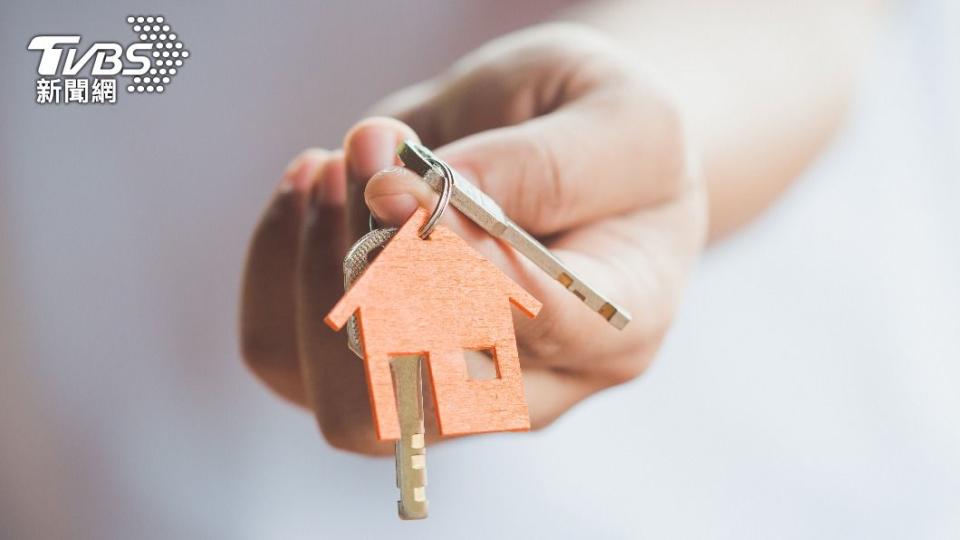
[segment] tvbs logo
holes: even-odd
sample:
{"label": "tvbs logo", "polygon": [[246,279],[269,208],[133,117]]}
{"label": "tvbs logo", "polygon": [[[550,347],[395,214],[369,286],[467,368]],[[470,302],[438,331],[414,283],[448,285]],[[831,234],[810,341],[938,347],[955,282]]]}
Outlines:
{"label": "tvbs logo", "polygon": [[[153,48],[153,44],[137,43],[129,45],[126,49],[118,43],[95,42],[78,60],[78,48],[66,48],[66,62],[61,61],[64,50],[61,46],[79,44],[81,37],[76,35],[41,35],[33,38],[28,45],[28,49],[42,51],[37,73],[42,76],[49,76],[61,74],[67,76],[75,76],[93,59],[93,63],[90,72],[92,76],[139,75],[146,74],[150,66],[150,52]],[[125,67],[123,58],[137,67]]]}
{"label": "tvbs logo", "polygon": [[[84,48],[80,46],[81,35],[39,35],[32,38],[27,47],[31,51],[38,51],[40,55],[37,71],[40,77],[37,81],[37,104],[116,103],[117,76],[127,77],[126,91],[130,93],[163,93],[190,54],[162,16],[129,16],[126,20],[140,40],[125,46],[115,42],[95,42]],[[81,73],[89,73],[90,78],[78,77]]]}

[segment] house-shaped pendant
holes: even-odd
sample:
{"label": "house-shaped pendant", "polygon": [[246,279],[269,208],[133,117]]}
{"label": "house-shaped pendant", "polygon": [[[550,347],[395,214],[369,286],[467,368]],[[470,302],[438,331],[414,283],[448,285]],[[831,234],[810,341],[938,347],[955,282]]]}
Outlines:
{"label": "house-shaped pendant", "polygon": [[[542,305],[448,228],[437,226],[426,240],[418,237],[418,229],[427,219],[427,212],[420,208],[403,226],[327,315],[326,323],[335,330],[342,328],[350,317],[356,313],[364,355],[365,370],[377,434],[380,440],[394,440],[400,437],[395,395],[390,366],[391,357],[421,355],[426,361],[439,428],[442,436],[497,431],[529,430],[529,417],[524,395],[511,310],[511,304],[528,317],[535,317]],[[496,377],[488,380],[474,380],[469,376],[464,354],[468,350],[491,351],[496,369]]]}

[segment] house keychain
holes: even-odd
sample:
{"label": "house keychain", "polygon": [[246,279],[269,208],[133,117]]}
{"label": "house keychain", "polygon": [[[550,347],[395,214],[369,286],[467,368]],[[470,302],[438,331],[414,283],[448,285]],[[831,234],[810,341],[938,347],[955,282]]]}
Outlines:
{"label": "house keychain", "polygon": [[[421,519],[427,517],[424,416],[422,402],[422,360],[427,363],[440,434],[445,436],[498,431],[517,431],[530,429],[510,306],[516,306],[526,317],[535,317],[542,305],[533,297],[451,231],[437,224],[449,203],[486,231],[514,247],[619,330],[631,320],[629,314],[584,283],[545,247],[509,219],[495,202],[420,144],[406,140],[397,153],[406,167],[420,175],[441,196],[431,215],[421,208],[399,229],[373,229],[352,246],[344,261],[345,294],[326,317],[326,323],[335,330],[348,326],[348,347],[364,360],[376,431],[379,440],[396,440],[397,485],[402,494],[397,509],[402,519]],[[495,379],[475,380],[469,377],[464,352],[470,350],[490,352],[496,372]],[[380,254],[368,265],[369,254],[382,247]]]}

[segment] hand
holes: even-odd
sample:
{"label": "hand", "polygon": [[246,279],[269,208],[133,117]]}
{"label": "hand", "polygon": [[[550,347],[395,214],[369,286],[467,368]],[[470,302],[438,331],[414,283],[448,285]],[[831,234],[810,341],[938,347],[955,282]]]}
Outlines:
{"label": "hand", "polygon": [[322,319],[342,294],[341,260],[349,244],[367,230],[367,207],[386,225],[400,225],[420,206],[432,209],[437,195],[411,172],[398,167],[393,153],[400,140],[417,137],[498,202],[510,218],[543,241],[580,276],[629,310],[634,320],[619,332],[533,265],[476,227],[456,211],[447,211],[441,223],[457,232],[545,305],[537,318],[514,317],[532,427],[544,427],[591,393],[637,378],[648,367],[670,324],[688,273],[702,248],[707,222],[705,196],[676,107],[617,48],[588,30],[568,25],[549,25],[495,40],[457,63],[445,74],[388,98],[376,109],[396,119],[372,118],[359,123],[347,134],[343,151],[307,150],[290,164],[253,237],[247,263],[241,315],[242,352],[250,368],[277,393],[314,411],[326,440],[338,448],[370,454],[390,453],[393,445],[376,441],[361,361],[346,349],[346,337],[327,328]]}

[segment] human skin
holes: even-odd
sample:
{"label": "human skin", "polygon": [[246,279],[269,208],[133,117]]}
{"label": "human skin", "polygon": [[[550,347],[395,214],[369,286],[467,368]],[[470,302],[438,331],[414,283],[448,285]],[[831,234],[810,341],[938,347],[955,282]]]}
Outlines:
{"label": "human skin", "polygon": [[[736,122],[725,130],[710,123],[726,116],[704,104],[734,87],[715,84],[709,101],[663,65],[685,64],[652,54],[651,41],[620,39],[613,28],[618,14],[639,17],[632,4],[601,4],[574,16],[594,25],[549,24],[495,40],[453,65],[447,73],[385,99],[375,110],[381,115],[361,121],[347,133],[342,150],[309,149],[291,161],[253,236],[246,266],[241,313],[241,348],[246,363],[259,378],[280,395],[314,411],[324,437],[336,448],[373,455],[392,453],[392,444],[376,441],[361,362],[345,347],[345,337],[328,329],[322,319],[342,293],[341,261],[349,244],[367,230],[368,208],[383,225],[401,225],[418,206],[433,208],[437,196],[415,174],[396,166],[395,147],[405,138],[419,139],[496,200],[513,220],[538,237],[588,283],[594,284],[632,313],[635,319],[622,332],[614,329],[538,269],[452,210],[441,220],[543,303],[540,317],[514,319],[532,428],[545,427],[587,396],[642,375],[656,354],[676,311],[687,276],[709,237],[719,237],[753,217],[773,200],[830,137],[855,78],[844,75],[845,86],[793,48],[798,65],[810,66],[812,86],[801,100],[789,86],[772,99],[808,113],[804,122]],[[743,115],[760,114],[754,101],[730,98]],[[677,29],[668,7],[652,2],[663,11],[661,26]],[[835,46],[860,50],[864,40],[848,38]],[[734,54],[704,49],[704,61]],[[768,91],[776,87],[758,73],[755,84]],[[734,19],[727,25],[749,32]],[[761,9],[745,1],[743,9]]]}

